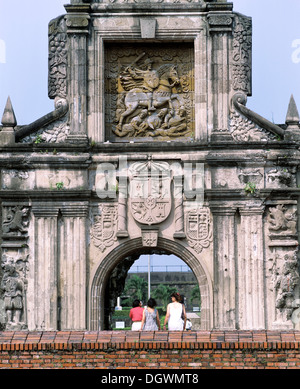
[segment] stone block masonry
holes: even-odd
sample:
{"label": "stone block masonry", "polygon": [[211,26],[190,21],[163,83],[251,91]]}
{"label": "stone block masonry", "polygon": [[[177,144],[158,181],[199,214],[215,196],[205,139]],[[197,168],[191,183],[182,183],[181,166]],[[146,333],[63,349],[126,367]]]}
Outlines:
{"label": "stone block masonry", "polygon": [[76,331],[14,332],[0,332],[0,369],[178,369],[300,369],[300,331],[289,331],[285,332],[271,331],[212,331],[170,332],[166,331],[150,332],[108,331]]}

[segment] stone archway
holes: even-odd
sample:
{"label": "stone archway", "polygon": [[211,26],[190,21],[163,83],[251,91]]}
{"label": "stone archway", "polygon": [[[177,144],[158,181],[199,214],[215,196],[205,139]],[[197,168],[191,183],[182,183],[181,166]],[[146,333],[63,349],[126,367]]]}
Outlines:
{"label": "stone archway", "polygon": [[[90,330],[104,330],[105,291],[108,280],[113,269],[125,258],[131,255],[139,255],[149,253],[149,248],[142,246],[142,238],[137,238],[124,242],[111,251],[101,263],[98,268],[94,276],[90,292],[89,326]],[[211,329],[213,326],[212,282],[208,272],[202,261],[198,258],[179,242],[174,241],[164,238],[159,238],[157,246],[153,251],[160,250],[166,253],[176,255],[186,263],[194,273],[199,285],[201,297],[201,329]]]}

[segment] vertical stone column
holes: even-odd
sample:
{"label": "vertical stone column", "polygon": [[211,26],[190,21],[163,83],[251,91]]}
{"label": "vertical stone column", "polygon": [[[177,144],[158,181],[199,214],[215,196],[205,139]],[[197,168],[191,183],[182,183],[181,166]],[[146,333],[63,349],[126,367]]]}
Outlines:
{"label": "vertical stone column", "polygon": [[87,39],[89,23],[90,18],[88,13],[89,5],[79,4],[77,5],[66,6],[67,11],[69,12],[66,18],[67,30],[69,42],[69,69],[68,73],[69,81],[69,91],[68,91],[70,107],[70,133],[67,139],[68,142],[87,142],[87,89]]}
{"label": "vertical stone column", "polygon": [[236,258],[235,223],[236,207],[218,207],[214,206],[210,208],[213,214],[214,238],[214,325],[215,328],[226,329],[236,329]]}
{"label": "vertical stone column", "polygon": [[243,207],[239,209],[241,217],[239,236],[238,277],[238,284],[239,296],[238,300],[239,310],[239,325],[240,329],[261,329],[265,328],[265,316],[264,279],[264,260],[263,237],[263,220],[264,206]]}
{"label": "vertical stone column", "polygon": [[117,238],[125,238],[129,236],[127,228],[127,211],[128,193],[127,170],[127,160],[123,156],[119,156],[119,184],[118,207],[118,223]]}
{"label": "vertical stone column", "polygon": [[34,238],[35,242],[34,247],[34,263],[33,286],[33,294],[34,298],[33,313],[29,319],[29,328],[52,330],[57,330],[57,266],[58,262],[57,237],[58,207],[39,204],[31,207],[35,218],[34,230],[35,228]]}
{"label": "vertical stone column", "polygon": [[64,205],[61,210],[62,216],[59,231],[60,250],[59,261],[59,274],[60,280],[59,284],[60,314],[59,321],[61,330],[68,329],[81,330],[86,328],[86,249],[87,241],[86,222],[88,206],[80,203],[81,204],[73,204],[69,206]]}
{"label": "vertical stone column", "polygon": [[[233,20],[231,13],[221,13],[219,7],[213,10],[214,5],[211,6],[211,11],[208,15],[209,30],[211,37],[212,63],[211,85],[212,101],[214,114],[213,117],[214,122],[213,127],[212,140],[225,140],[230,137],[228,130],[229,100],[228,102],[229,86],[229,42],[232,31]],[[228,6],[225,5],[224,12]]]}
{"label": "vertical stone column", "polygon": [[184,229],[184,220],[183,199],[183,184],[182,180],[183,180],[182,174],[178,175],[174,175],[174,201],[175,223],[175,231],[173,235],[174,238],[184,239],[186,236]]}

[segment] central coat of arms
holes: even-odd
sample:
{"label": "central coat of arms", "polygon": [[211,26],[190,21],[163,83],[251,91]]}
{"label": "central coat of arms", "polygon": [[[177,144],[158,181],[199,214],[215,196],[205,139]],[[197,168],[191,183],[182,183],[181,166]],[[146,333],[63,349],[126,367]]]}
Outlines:
{"label": "central coat of arms", "polygon": [[130,175],[130,197],[129,201],[131,212],[135,220],[142,224],[151,225],[160,223],[167,219],[171,210],[171,183],[169,165],[169,163],[148,161],[150,162],[138,162],[133,164],[129,169]]}

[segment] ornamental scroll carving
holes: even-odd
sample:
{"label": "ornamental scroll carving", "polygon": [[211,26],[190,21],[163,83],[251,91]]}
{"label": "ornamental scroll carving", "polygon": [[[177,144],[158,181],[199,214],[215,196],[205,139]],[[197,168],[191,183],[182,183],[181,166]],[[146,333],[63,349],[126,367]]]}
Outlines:
{"label": "ornamental scroll carving", "polygon": [[106,96],[106,113],[107,139],[113,141],[127,141],[131,139],[146,140],[179,139],[190,138],[194,132],[194,122],[193,101],[194,97],[193,52],[192,48],[187,45],[165,46],[161,44],[154,45],[132,46],[121,45],[120,47],[108,48],[106,52],[105,90]]}
{"label": "ornamental scroll carving", "polygon": [[276,140],[276,136],[268,131],[258,126],[254,122],[247,118],[237,112],[231,112],[230,114],[229,123],[230,131],[233,138],[236,142],[249,142],[247,141],[256,142]]}

